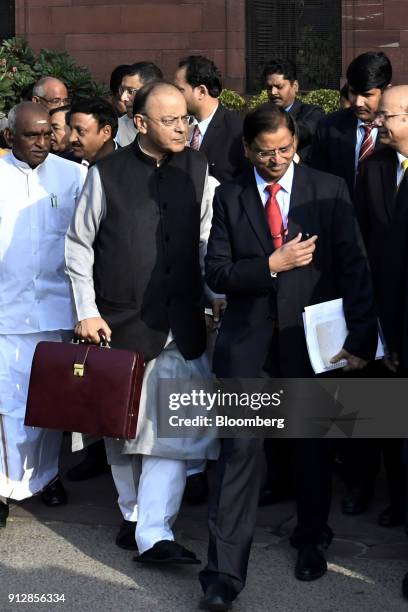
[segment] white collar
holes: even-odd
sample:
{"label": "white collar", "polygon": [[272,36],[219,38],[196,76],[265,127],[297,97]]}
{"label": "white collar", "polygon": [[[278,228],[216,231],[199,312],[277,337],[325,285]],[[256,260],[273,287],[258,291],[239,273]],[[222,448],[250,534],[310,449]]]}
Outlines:
{"label": "white collar", "polygon": [[38,171],[45,162],[48,157],[49,153],[45,159],[44,160],[44,161],[39,164],[34,168],[32,168],[25,162],[21,160],[20,160],[14,156],[13,152],[11,152],[11,159],[13,164],[20,170],[24,173],[27,174],[31,172],[33,172]]}
{"label": "white collar", "polygon": [[200,131],[201,134],[207,130],[209,124],[213,118],[219,106],[219,104],[218,104],[212,113],[206,118],[201,121],[196,121],[196,123],[199,127]]}
{"label": "white collar", "polygon": [[408,158],[401,154],[402,153],[397,152],[398,160],[399,160],[399,164],[402,168],[402,162],[408,159]]}
{"label": "white collar", "polygon": [[[361,120],[359,118],[357,124],[357,129],[360,129],[360,127],[365,127],[367,124]],[[375,125],[371,127],[374,129],[377,129],[377,126]]]}
{"label": "white collar", "polygon": [[[289,194],[291,194],[292,187],[294,174],[294,163],[293,160],[284,175],[277,181],[282,188]],[[268,185],[271,184],[266,181],[260,176],[255,167],[254,166],[254,170],[257,187],[260,192],[263,192]]]}

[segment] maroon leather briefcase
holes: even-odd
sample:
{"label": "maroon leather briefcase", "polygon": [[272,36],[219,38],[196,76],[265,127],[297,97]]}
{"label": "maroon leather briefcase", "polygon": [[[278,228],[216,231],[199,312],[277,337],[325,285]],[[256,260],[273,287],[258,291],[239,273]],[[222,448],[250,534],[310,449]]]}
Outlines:
{"label": "maroon leather briefcase", "polygon": [[140,396],[144,369],[143,356],[139,353],[81,342],[66,343],[52,342],[40,342],[37,346],[34,354],[30,379],[25,421],[25,425],[125,439],[135,438]]}

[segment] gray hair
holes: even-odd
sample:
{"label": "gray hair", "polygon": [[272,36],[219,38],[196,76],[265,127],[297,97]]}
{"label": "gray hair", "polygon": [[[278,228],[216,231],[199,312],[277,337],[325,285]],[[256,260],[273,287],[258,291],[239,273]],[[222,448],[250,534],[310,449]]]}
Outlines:
{"label": "gray hair", "polygon": [[8,121],[7,117],[4,113],[0,112],[0,132],[1,134],[8,125]]}
{"label": "gray hair", "polygon": [[53,81],[57,81],[59,82],[66,87],[65,83],[59,79],[55,77],[48,75],[50,76],[45,76],[40,78],[34,85],[33,88],[32,95],[37,97],[44,98],[46,93],[45,90],[46,83],[50,80]]}
{"label": "gray hair", "polygon": [[19,114],[24,108],[30,108],[36,112],[42,113],[46,117],[50,117],[47,111],[39,105],[35,103],[28,101],[23,101],[14,106],[9,112],[8,117],[8,127],[11,132],[15,133],[16,128]]}
{"label": "gray hair", "polygon": [[7,122],[8,120],[8,124],[7,126],[12,133],[16,132],[15,131],[18,112],[18,111],[20,104],[18,104],[13,107],[12,108],[9,112]]}

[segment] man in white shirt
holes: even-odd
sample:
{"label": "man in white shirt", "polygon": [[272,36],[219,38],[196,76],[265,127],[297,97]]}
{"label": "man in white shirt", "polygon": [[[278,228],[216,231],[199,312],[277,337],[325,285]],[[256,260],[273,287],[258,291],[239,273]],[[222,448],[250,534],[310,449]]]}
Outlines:
{"label": "man in white shirt", "polygon": [[126,106],[126,114],[120,117],[118,124],[118,131],[115,139],[118,145],[122,147],[129,145],[133,142],[137,134],[137,130],[134,121],[133,104],[136,93],[145,85],[149,83],[163,78],[161,70],[154,64],[150,62],[138,62],[127,67],[126,74],[122,77],[122,81],[119,90],[120,99]]}
{"label": "man in white shirt", "polygon": [[[0,368],[0,497],[21,500],[40,492],[43,502],[52,506],[66,502],[66,494],[58,475],[58,463],[62,432],[25,427],[24,419],[31,361],[37,343],[42,340],[61,341],[65,331],[73,328],[73,315],[69,281],[64,272],[64,237],[87,172],[79,165],[50,154],[51,124],[48,112],[40,105],[30,102],[24,102],[11,109],[6,137],[12,144],[12,152],[0,160]],[[4,521],[8,511],[3,501],[1,508]]]}

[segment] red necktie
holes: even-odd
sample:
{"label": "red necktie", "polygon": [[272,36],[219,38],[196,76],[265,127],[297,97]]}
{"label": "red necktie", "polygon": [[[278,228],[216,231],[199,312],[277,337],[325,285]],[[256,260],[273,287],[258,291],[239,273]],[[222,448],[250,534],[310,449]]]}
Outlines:
{"label": "red necktie", "polygon": [[375,126],[371,124],[363,125],[365,132],[363,140],[360,148],[359,155],[358,163],[360,164],[363,160],[369,157],[374,151],[375,145],[371,133]]}
{"label": "red necktie", "polygon": [[266,203],[265,210],[266,217],[272,236],[275,249],[281,247],[283,243],[284,230],[281,212],[276,196],[281,187],[277,182],[276,184],[267,185],[265,189],[269,194],[269,197]]}
{"label": "red necktie", "polygon": [[200,132],[198,124],[196,124],[193,131],[192,137],[190,143],[190,148],[197,150],[199,149],[200,144],[199,140],[200,136]]}

